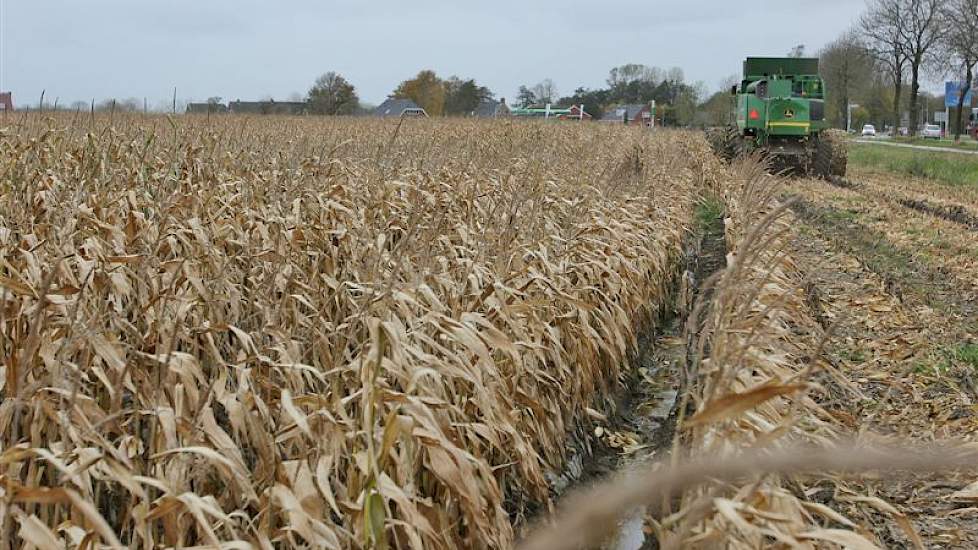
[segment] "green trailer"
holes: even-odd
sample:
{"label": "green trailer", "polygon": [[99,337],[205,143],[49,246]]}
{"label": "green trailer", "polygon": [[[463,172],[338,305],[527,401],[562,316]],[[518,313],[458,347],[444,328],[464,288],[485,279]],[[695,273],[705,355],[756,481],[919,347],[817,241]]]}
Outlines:
{"label": "green trailer", "polygon": [[744,61],[742,82],[730,89],[735,101],[734,125],[725,129],[713,129],[709,134],[710,141],[721,155],[730,158],[759,151],[768,158],[773,168],[801,174],[810,174],[825,177],[845,175],[847,160],[845,141],[839,132],[831,130],[825,119],[825,83],[819,75],[819,60],[815,58],[781,58],[751,57]]}

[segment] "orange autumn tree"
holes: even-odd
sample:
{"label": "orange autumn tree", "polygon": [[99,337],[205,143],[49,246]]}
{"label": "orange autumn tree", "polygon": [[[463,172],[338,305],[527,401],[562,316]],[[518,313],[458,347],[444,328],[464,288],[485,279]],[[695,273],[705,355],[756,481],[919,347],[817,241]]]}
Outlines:
{"label": "orange autumn tree", "polygon": [[413,78],[402,82],[394,92],[394,97],[410,99],[425,110],[429,116],[440,116],[444,113],[445,97],[445,89],[444,82],[431,70],[422,70]]}

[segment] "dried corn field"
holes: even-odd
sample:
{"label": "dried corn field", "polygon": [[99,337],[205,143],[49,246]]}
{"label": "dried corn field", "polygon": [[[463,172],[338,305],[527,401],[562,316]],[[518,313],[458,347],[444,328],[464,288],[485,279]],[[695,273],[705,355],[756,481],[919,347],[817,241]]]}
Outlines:
{"label": "dried corn field", "polygon": [[[669,455],[674,466],[704,458],[728,465],[745,449],[775,452],[802,443],[828,447],[838,440],[930,442],[968,436],[962,416],[922,424],[922,401],[949,408],[947,370],[905,373],[908,362],[935,355],[904,326],[953,327],[955,341],[968,338],[967,312],[945,317],[910,298],[894,264],[862,261],[834,217],[822,215],[839,201],[887,194],[868,174],[860,187],[770,178],[757,163],[721,164],[698,133],[644,131],[588,124],[255,117],[34,116],[8,116],[0,127],[0,385],[0,538],[9,548],[168,547],[285,548],[511,548],[574,501],[556,486],[581,456],[605,455],[626,471]],[[785,473],[683,485],[639,519],[659,547],[866,547],[935,544],[968,546],[967,513],[935,505],[947,494],[905,496],[915,484]],[[922,217],[951,212],[939,222],[960,237],[969,230],[952,206],[973,207],[973,195],[909,184],[901,189]],[[615,516],[594,499],[577,510],[592,515],[550,541],[531,538],[529,547],[574,548],[616,530]],[[667,410],[658,432],[634,433],[624,427],[652,407]],[[965,251],[946,264],[953,288],[970,290]],[[897,418],[903,393],[883,393],[878,385],[896,372],[915,404]],[[698,268],[711,240],[725,270]],[[918,482],[963,489],[971,480],[950,475]],[[868,228],[895,240],[913,221]],[[847,314],[899,312],[884,322]],[[672,393],[677,403],[638,403]],[[887,197],[888,208],[911,208]]]}
{"label": "dried corn field", "polygon": [[545,474],[562,467],[566,435],[587,410],[607,409],[634,342],[636,326],[667,305],[701,188],[706,185],[705,144],[691,134],[662,135],[538,125],[414,122],[397,126],[380,122],[238,119],[215,122],[191,118],[44,119],[24,117],[2,130],[0,182],[3,388],[3,536],[41,547],[103,544],[142,547],[222,544],[282,546],[510,547],[527,508],[550,502]]}
{"label": "dried corn field", "polygon": [[[975,515],[978,492],[974,469],[955,470],[953,466],[974,465],[977,433],[974,370],[978,368],[974,282],[964,274],[975,245],[967,221],[969,190],[935,189],[936,182],[883,179],[858,172],[855,180],[802,180],[771,177],[750,161],[728,167],[716,190],[724,196],[728,267],[717,276],[710,300],[700,303],[687,326],[687,357],[679,362],[687,382],[671,456],[566,502],[559,522],[531,538],[525,550],[571,548],[566,533],[579,533],[590,546],[614,532],[605,518],[625,515],[635,506],[646,505],[645,528],[660,548],[973,548],[978,542]],[[925,210],[905,199],[914,196],[953,210]],[[946,239],[947,245],[935,247],[934,238]]]}

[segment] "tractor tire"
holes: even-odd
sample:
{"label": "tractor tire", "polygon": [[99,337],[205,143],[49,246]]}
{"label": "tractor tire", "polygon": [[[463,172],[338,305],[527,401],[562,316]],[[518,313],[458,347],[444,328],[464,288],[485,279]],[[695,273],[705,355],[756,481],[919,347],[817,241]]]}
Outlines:
{"label": "tractor tire", "polygon": [[845,132],[836,130],[829,130],[822,133],[821,139],[828,142],[828,148],[831,153],[830,170],[829,175],[837,177],[845,177],[847,172],[848,156],[848,151]]}
{"label": "tractor tire", "polygon": [[844,177],[847,171],[848,155],[844,134],[833,130],[822,131],[817,140],[813,163],[814,175],[826,179],[834,177]]}
{"label": "tractor tire", "polygon": [[810,175],[819,178],[830,179],[832,170],[832,150],[830,140],[824,138],[824,133],[816,139],[814,158],[811,165]]}

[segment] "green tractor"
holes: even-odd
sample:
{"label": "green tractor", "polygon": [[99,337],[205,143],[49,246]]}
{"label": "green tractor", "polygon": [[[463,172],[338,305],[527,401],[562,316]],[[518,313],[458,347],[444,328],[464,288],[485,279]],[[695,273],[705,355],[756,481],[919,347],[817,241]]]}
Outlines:
{"label": "green tractor", "polygon": [[774,170],[821,177],[844,176],[846,172],[847,158],[844,133],[830,129],[825,119],[825,83],[819,75],[819,60],[815,58],[747,58],[744,64],[744,74],[741,84],[732,88],[731,93],[736,99],[735,115],[736,125],[729,128],[710,130],[708,137],[715,150],[722,156],[728,159],[758,151],[767,157]]}

